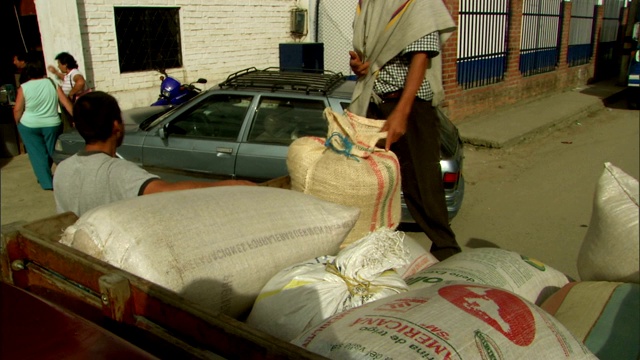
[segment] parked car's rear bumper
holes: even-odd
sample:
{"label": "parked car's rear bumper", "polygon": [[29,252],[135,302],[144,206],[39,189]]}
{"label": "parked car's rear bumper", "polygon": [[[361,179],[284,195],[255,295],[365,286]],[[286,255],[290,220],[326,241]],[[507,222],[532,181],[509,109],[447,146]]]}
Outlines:
{"label": "parked car's rear bumper", "polygon": [[[465,186],[464,178],[461,174],[459,181],[459,185],[455,191],[445,191],[445,197],[449,219],[451,221],[458,213],[461,207],[463,201]],[[412,224],[416,222],[411,215],[405,203],[403,198],[401,202],[401,223],[405,223]]]}

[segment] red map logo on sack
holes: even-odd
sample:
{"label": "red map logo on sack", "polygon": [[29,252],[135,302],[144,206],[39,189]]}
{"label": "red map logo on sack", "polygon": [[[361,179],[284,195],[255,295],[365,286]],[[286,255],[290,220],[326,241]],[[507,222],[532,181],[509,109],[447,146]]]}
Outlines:
{"label": "red map logo on sack", "polygon": [[392,311],[402,313],[406,312],[424,304],[429,300],[425,298],[401,298],[390,302],[376,308],[376,310],[385,311]]}
{"label": "red map logo on sack", "polygon": [[438,294],[457,307],[490,325],[515,344],[521,346],[529,346],[533,341],[536,334],[535,320],[528,305],[516,295],[503,290],[471,285],[454,285],[440,288]]}

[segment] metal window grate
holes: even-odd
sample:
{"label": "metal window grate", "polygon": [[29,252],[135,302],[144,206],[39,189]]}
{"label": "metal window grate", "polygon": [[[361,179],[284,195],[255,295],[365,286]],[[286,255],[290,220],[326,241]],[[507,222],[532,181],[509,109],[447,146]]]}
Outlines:
{"label": "metal window grate", "polygon": [[562,29],[562,0],[525,0],[522,21],[521,47],[519,68],[523,76],[529,76],[555,70],[558,64],[560,49],[560,36]]}
{"label": "metal window grate", "polygon": [[510,5],[509,0],[460,0],[457,58],[457,81],[464,89],[482,86],[503,81],[507,63],[509,13]]}
{"label": "metal window grate", "polygon": [[570,67],[589,63],[592,57],[594,45],[595,33],[595,25],[597,14],[597,0],[573,0],[571,15],[571,20],[568,52],[567,61]]}
{"label": "metal window grate", "polygon": [[121,73],[138,71],[174,68],[182,66],[181,42],[180,33],[179,8],[175,7],[156,8],[152,7],[114,7],[116,31],[120,69]]}

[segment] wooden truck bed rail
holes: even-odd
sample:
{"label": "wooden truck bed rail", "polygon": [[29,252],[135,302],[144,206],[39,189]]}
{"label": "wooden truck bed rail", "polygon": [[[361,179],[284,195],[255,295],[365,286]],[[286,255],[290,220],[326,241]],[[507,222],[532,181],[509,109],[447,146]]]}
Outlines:
{"label": "wooden truck bed rail", "polygon": [[248,326],[242,322],[225,315],[209,313],[175,293],[64,245],[58,243],[62,230],[76,221],[77,217],[70,212],[27,224],[14,224],[3,228],[0,247],[0,268],[2,281],[27,291],[83,317],[152,354],[161,358],[236,359],[321,359],[324,358]]}

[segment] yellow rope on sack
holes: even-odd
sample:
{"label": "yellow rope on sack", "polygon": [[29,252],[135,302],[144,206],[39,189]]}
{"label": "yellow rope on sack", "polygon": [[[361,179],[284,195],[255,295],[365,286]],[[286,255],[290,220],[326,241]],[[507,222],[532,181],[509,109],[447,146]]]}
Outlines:
{"label": "yellow rope on sack", "polygon": [[363,282],[350,278],[341,273],[337,267],[332,263],[328,263],[325,268],[326,271],[341,278],[347,286],[350,295],[355,296],[359,296],[364,297],[369,294],[370,290],[371,283],[369,281]]}

